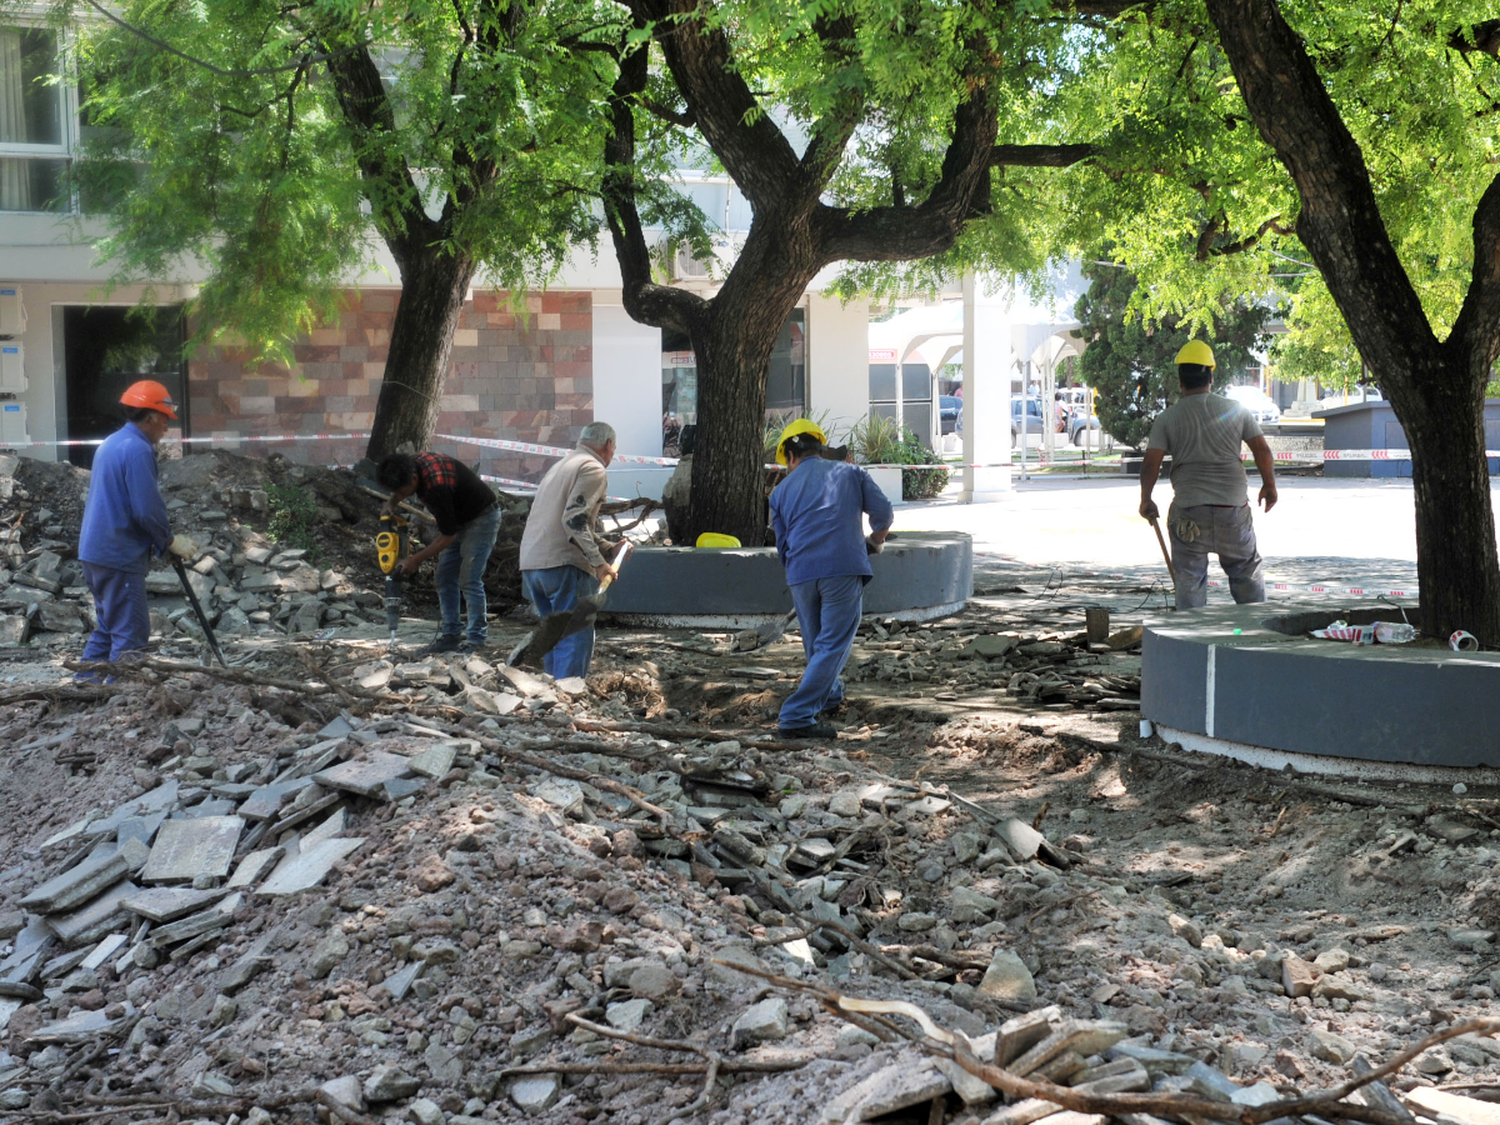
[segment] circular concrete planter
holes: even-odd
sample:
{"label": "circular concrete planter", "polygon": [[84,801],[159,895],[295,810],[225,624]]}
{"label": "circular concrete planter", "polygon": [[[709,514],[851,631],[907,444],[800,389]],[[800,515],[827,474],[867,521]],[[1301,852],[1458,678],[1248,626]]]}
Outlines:
{"label": "circular concrete planter", "polygon": [[1305,632],[1341,618],[1355,624],[1402,619],[1392,606],[1296,601],[1202,609],[1163,616],[1146,623],[1142,655],[1142,713],[1163,739],[1271,768],[1412,780],[1496,783],[1500,772],[1500,655],[1392,645],[1365,646],[1307,637]]}
{"label": "circular concrete planter", "polygon": [[[627,623],[742,629],[768,621],[793,609],[784,571],[774,548],[703,550],[684,547],[649,547],[636,550],[608,594],[607,617]],[[972,546],[970,537],[959,532],[902,533],[871,561],[874,575],[864,592],[865,615],[922,621],[958,612],[972,592]]]}

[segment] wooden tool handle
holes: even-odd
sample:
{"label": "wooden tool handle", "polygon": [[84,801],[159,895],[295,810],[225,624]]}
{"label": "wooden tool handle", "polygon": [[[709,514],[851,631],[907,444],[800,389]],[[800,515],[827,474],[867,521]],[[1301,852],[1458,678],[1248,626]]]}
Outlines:
{"label": "wooden tool handle", "polygon": [[[624,540],[618,546],[610,561],[610,565],[616,568],[620,567],[626,561],[633,550],[633,543],[629,540]],[[600,583],[599,592],[602,593],[607,590],[617,576],[612,574],[605,577]]]}

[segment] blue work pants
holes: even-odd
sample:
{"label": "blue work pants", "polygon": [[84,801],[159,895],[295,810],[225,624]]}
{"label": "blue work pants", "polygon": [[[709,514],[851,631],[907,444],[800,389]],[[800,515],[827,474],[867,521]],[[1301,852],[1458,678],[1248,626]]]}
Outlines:
{"label": "blue work pants", "polygon": [[97,624],[84,649],[81,658],[86,661],[117,661],[124,655],[144,649],[149,639],[150,623],[144,574],[93,564],[85,561],[81,564],[85,580],[95,601]]}
{"label": "blue work pants", "polygon": [[[597,593],[599,582],[595,575],[570,565],[522,571],[524,591],[540,618],[573,610],[580,597]],[[558,680],[587,674],[591,661],[595,636],[594,627],[589,627],[563,639],[543,659],[544,670]]]}
{"label": "blue work pants", "polygon": [[467,610],[467,640],[476,646],[484,644],[487,638],[487,605],[483,577],[497,536],[501,518],[500,508],[496,505],[460,527],[455,541],[438,556],[435,580],[442,620],[441,633],[446,637],[464,636],[464,625],[460,615],[460,599]]}
{"label": "blue work pants", "polygon": [[783,703],[779,716],[779,727],[785,730],[804,728],[814,724],[818,714],[842,700],[843,688],[840,676],[849,656],[861,618],[864,578],[859,575],[843,575],[793,584],[789,587],[799,620],[807,666],[796,690]]}

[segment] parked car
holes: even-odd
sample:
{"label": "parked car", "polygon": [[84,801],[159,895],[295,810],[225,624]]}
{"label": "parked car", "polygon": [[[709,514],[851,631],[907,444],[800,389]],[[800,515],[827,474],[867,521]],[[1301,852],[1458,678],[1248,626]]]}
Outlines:
{"label": "parked car", "polygon": [[1318,401],[1318,409],[1325,410],[1357,404],[1363,401],[1384,401],[1383,394],[1377,386],[1365,385],[1346,389],[1324,389],[1323,396]]}
{"label": "parked car", "polygon": [[1224,391],[1225,395],[1247,407],[1258,423],[1271,423],[1280,422],[1282,412],[1275,402],[1257,386],[1231,386]]}
{"label": "parked car", "polygon": [[1085,435],[1090,431],[1094,432],[1087,442],[1095,449],[1099,448],[1100,440],[1101,424],[1097,414],[1090,414],[1086,420],[1083,412],[1084,408],[1080,406],[1071,412],[1067,423],[1069,439],[1074,446],[1082,448],[1085,443]]}
{"label": "parked car", "polygon": [[[1028,434],[1041,435],[1050,422],[1044,414],[1041,399],[1029,396],[1025,401],[1026,430]],[[1021,431],[1022,415],[1022,400],[1018,395],[1011,398],[1011,428],[1012,444],[1014,445]]]}
{"label": "parked car", "polygon": [[962,432],[963,399],[957,396],[941,395],[939,399],[940,421],[940,434],[945,435]]}

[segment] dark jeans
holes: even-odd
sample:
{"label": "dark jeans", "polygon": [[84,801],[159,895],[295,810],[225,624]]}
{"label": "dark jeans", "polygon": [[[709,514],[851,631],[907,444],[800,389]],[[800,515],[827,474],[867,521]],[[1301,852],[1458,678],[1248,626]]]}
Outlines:
{"label": "dark jeans", "polygon": [[144,575],[82,561],[83,574],[95,602],[98,625],[89,638],[81,658],[87,661],[116,661],[126,654],[144,649],[149,639],[150,624]]}

